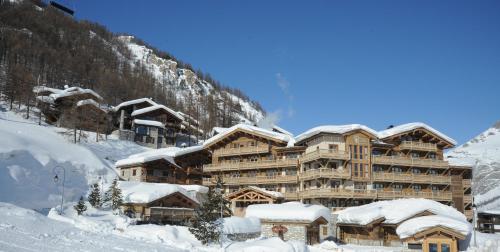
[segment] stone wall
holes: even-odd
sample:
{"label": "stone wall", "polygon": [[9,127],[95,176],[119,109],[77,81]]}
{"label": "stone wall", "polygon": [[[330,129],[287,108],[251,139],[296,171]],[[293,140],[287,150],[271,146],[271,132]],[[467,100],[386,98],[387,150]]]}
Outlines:
{"label": "stone wall", "polygon": [[231,234],[227,234],[227,238],[233,241],[245,241],[249,239],[253,239],[257,238],[262,234],[259,232],[255,232],[257,233],[245,233]]}
{"label": "stone wall", "polygon": [[[306,242],[306,228],[304,225],[292,224],[280,224],[284,226],[289,230],[284,234],[284,239],[285,241],[292,240],[296,240]],[[276,233],[272,232],[272,227],[275,225],[267,223],[263,223],[261,227],[262,232],[262,236],[267,237],[279,237],[278,233]]]}

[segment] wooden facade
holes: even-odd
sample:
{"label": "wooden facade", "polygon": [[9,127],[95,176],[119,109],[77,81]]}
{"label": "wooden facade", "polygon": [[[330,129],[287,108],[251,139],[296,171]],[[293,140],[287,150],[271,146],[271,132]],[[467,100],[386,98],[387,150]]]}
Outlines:
{"label": "wooden facade", "polygon": [[480,232],[489,233],[500,233],[500,212],[496,211],[485,211],[483,212],[479,212],[477,215],[477,228]]}
{"label": "wooden facade", "polygon": [[244,217],[246,208],[250,205],[255,204],[271,204],[280,203],[283,201],[283,197],[259,188],[253,187],[245,187],[245,188],[229,194],[224,197],[231,203],[231,210],[234,216]]}
{"label": "wooden facade", "polygon": [[306,203],[322,204],[333,209],[369,203],[378,200],[385,200],[401,198],[425,198],[435,200],[448,205],[452,205],[471,219],[471,182],[472,176],[471,167],[450,166],[443,156],[444,149],[454,146],[448,140],[423,127],[421,127],[380,139],[371,132],[358,129],[339,134],[321,132],[300,140],[291,148],[282,140],[261,134],[257,131],[248,131],[243,128],[226,133],[206,147],[212,154],[212,163],[203,166],[204,172],[213,177],[204,179],[203,184],[212,187],[215,183],[214,177],[221,175],[226,186],[226,193],[232,193],[248,186],[255,186],[282,193],[285,201],[301,200]]}
{"label": "wooden facade", "polygon": [[147,182],[158,183],[181,184],[186,184],[187,179],[187,175],[186,171],[179,166],[175,164],[170,163],[169,161],[162,158],[158,159],[149,161],[148,162],[131,164],[116,167],[120,170],[120,179],[127,181],[134,181]]}

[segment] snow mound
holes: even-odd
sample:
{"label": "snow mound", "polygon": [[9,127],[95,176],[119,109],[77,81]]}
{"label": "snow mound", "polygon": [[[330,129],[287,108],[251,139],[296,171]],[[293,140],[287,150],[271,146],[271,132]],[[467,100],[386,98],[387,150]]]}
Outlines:
{"label": "snow mound", "polygon": [[283,242],[280,238],[274,237],[272,238],[257,240],[242,242],[236,242],[227,247],[225,251],[254,252],[278,252],[276,251],[285,252],[304,252],[308,251],[306,245],[302,242],[293,241]]}
{"label": "snow mound", "polygon": [[429,228],[441,226],[457,231],[466,237],[472,230],[472,226],[467,222],[461,221],[451,218],[443,216],[435,215],[437,216],[427,216],[417,217],[406,221],[397,227],[396,232],[401,239],[404,239],[412,236],[417,233],[425,230]]}
{"label": "snow mound", "polygon": [[261,231],[261,226],[260,219],[253,217],[244,218],[235,216],[231,216],[231,217],[224,218],[223,227],[223,233],[226,234],[231,234],[252,233],[257,233]]}
{"label": "snow mound", "polygon": [[196,202],[199,201],[194,197],[184,188],[180,185],[173,184],[159,183],[134,182],[130,181],[120,181],[119,186],[122,190],[123,198],[124,203],[149,203],[156,200],[174,193],[178,192],[182,194]]}
{"label": "snow mound", "polygon": [[338,214],[337,221],[338,223],[342,223],[362,225],[366,225],[378,219],[384,218],[384,223],[391,224],[396,224],[425,211],[428,211],[434,214],[443,216],[463,222],[468,222],[465,216],[454,208],[432,200],[424,199],[397,199],[399,200],[380,201],[360,206],[347,208],[336,212]]}
{"label": "snow mound", "polygon": [[321,217],[325,218],[326,221],[330,222],[331,218],[331,214],[329,209],[321,205],[317,205],[305,204],[298,202],[286,202],[288,203],[276,204],[257,204],[251,205],[247,207],[245,217],[256,217],[260,219],[271,220],[298,221],[307,221],[311,222],[316,220]]}

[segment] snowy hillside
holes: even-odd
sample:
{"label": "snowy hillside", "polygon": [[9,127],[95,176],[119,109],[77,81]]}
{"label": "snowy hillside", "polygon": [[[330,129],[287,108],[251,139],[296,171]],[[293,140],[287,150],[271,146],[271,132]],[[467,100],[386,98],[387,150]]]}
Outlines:
{"label": "snowy hillside", "polygon": [[53,167],[64,167],[66,171],[65,188],[65,201],[74,201],[87,192],[89,184],[99,181],[99,177],[103,176],[103,182],[107,183],[116,177],[114,162],[131,154],[146,150],[132,142],[127,142],[111,139],[107,141],[94,142],[95,136],[89,135],[86,140],[82,139],[82,144],[73,144],[63,134],[66,130],[45,125],[40,126],[35,122],[24,119],[19,115],[12,112],[7,112],[4,106],[0,103],[0,138],[2,142],[0,146],[0,192],[0,201],[13,203],[19,206],[36,209],[52,207],[60,202],[62,176],[62,168],[55,168],[61,178],[57,184],[53,181],[54,174]]}
{"label": "snowy hillside", "polygon": [[451,164],[460,165],[468,165],[473,166],[473,171],[474,189],[476,193],[476,202],[481,208],[486,209],[496,208],[500,210],[500,121],[487,130],[464,144],[450,151],[445,154]]}
{"label": "snowy hillside", "polygon": [[[172,60],[162,58],[155,54],[152,49],[146,47],[133,42],[133,36],[121,36],[117,39],[125,44],[131,53],[132,60],[131,65],[139,63],[145,66],[161,85],[166,89],[174,90],[178,100],[184,101],[190,96],[194,98],[207,95],[211,93],[215,90],[212,84],[199,78],[194,72],[188,69],[178,68],[178,63]],[[239,103],[241,107],[241,112],[237,112],[236,115],[242,123],[251,121],[257,122],[263,118],[264,114],[249,102],[225,91],[221,91],[231,98],[235,102]],[[217,93],[216,96],[221,99],[221,93]]]}

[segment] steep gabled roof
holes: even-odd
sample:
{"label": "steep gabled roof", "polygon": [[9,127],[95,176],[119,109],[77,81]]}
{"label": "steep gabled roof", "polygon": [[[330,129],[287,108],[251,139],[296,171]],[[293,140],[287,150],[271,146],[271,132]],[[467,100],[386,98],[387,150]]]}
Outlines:
{"label": "steep gabled roof", "polygon": [[296,137],[296,142],[301,142],[308,138],[312,137],[321,133],[342,134],[346,134],[352,132],[360,130],[368,133],[374,137],[374,138],[378,138],[378,133],[374,130],[364,125],[358,124],[349,124],[345,125],[325,125],[312,128],[301,134]]}
{"label": "steep gabled roof", "polygon": [[285,143],[290,146],[293,146],[294,142],[294,138],[292,136],[268,130],[254,126],[246,124],[237,124],[225,130],[205,141],[203,145],[206,149],[207,148],[220,141],[233,134],[237,132],[243,132],[265,138],[273,141]]}
{"label": "steep gabled roof", "polygon": [[134,182],[130,181],[120,181],[119,186],[122,190],[123,197],[124,203],[141,204],[147,204],[155,201],[164,197],[178,193],[196,204],[199,204],[198,200],[194,197],[184,188],[180,185],[175,184],[159,183]]}
{"label": "steep gabled roof", "polygon": [[184,118],[176,112],[173,110],[163,105],[157,105],[159,104],[133,111],[131,115],[132,117],[147,113],[157,110],[163,110],[170,114],[176,118],[182,121],[184,120]]}
{"label": "steep gabled roof", "polygon": [[113,109],[115,112],[119,110],[124,107],[126,107],[137,104],[143,103],[147,103],[151,105],[151,106],[158,105],[158,104],[153,101],[149,98],[139,98],[141,99],[136,99],[123,102],[114,107],[113,108]]}
{"label": "steep gabled roof", "polygon": [[412,122],[414,123],[409,123],[396,126],[389,129],[383,130],[378,132],[378,135],[380,139],[385,139],[394,136],[407,133],[419,129],[424,129],[428,131],[447,142],[452,145],[456,145],[457,143],[455,140],[426,124],[421,122]]}

